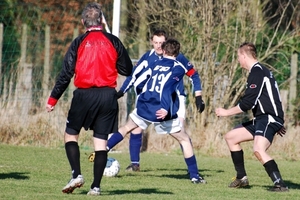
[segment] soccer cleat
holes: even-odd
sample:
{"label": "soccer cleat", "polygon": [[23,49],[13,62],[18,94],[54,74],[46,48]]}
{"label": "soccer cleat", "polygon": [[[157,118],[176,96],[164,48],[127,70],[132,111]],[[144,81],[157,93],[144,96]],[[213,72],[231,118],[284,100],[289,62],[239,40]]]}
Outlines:
{"label": "soccer cleat", "polygon": [[92,190],[91,188],[87,194],[88,195],[92,196],[96,196],[100,195],[101,191],[100,192],[100,188],[94,187]]}
{"label": "soccer cleat", "polygon": [[274,192],[288,192],[289,190],[287,186],[281,185],[275,185],[270,189],[269,190],[269,191]]}
{"label": "soccer cleat", "polygon": [[249,186],[249,182],[247,178],[247,176],[245,176],[241,179],[235,178],[234,177],[233,182],[230,183],[228,187],[233,188],[245,187]]}
{"label": "soccer cleat", "polygon": [[137,164],[132,164],[132,163],[124,170],[126,171],[130,171],[139,172],[140,170],[140,166]]}
{"label": "soccer cleat", "polygon": [[73,192],[74,189],[79,188],[84,184],[84,179],[82,175],[78,175],[77,178],[71,178],[71,179],[68,183],[62,190],[63,193],[68,193],[68,194]]}
{"label": "soccer cleat", "polygon": [[199,177],[190,179],[193,184],[197,184],[201,183],[202,184],[206,184],[207,183],[205,179],[204,181],[204,177],[203,179],[200,175]]}

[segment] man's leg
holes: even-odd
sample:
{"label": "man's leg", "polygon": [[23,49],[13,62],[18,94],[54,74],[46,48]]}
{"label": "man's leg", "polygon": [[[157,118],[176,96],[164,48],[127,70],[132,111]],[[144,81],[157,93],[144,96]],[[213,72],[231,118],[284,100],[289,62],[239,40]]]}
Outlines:
{"label": "man's leg", "polygon": [[126,169],[126,171],[140,171],[140,151],[142,144],[142,129],[138,127],[131,131],[129,142],[129,150],[131,163]]}
{"label": "man's leg", "polygon": [[192,182],[193,183],[206,183],[206,181],[200,176],[197,164],[196,157],[195,157],[191,141],[189,136],[185,133],[183,129],[180,132],[169,134],[173,137],[180,143],[183,153],[184,158],[187,166],[190,178],[190,179]]}
{"label": "man's leg", "polygon": [[265,170],[271,179],[274,184],[274,187],[270,189],[272,190],[270,191],[283,192],[288,191],[288,187],[285,184],[281,176],[281,174],[278,168],[277,164],[274,159],[269,156],[266,151],[270,146],[271,144],[268,139],[262,136],[255,136],[254,141],[254,146],[253,151],[254,149],[254,154],[257,158],[263,165],[265,169]]}
{"label": "man's leg", "polygon": [[229,185],[229,187],[235,188],[239,187],[248,186],[249,184],[244,164],[244,158],[243,151],[240,145],[241,141],[242,142],[253,140],[253,135],[245,128],[241,125],[238,126],[230,131],[225,135],[225,139],[231,153],[231,157],[236,171],[236,179],[232,182]]}
{"label": "man's leg", "polygon": [[98,135],[94,135],[93,139],[94,143],[95,154],[93,170],[94,177],[93,182],[92,181],[90,192],[89,190],[88,195],[100,195],[101,191],[100,190],[100,186],[103,175],[104,170],[106,166],[107,160],[107,152],[106,148],[107,142],[107,136],[109,135],[100,135],[96,134]]}
{"label": "man's leg", "polygon": [[126,135],[127,134],[134,129],[138,127],[137,124],[136,125],[130,117],[129,118],[125,125],[119,127],[118,132],[112,134],[112,135],[107,142],[107,148],[108,152],[110,150],[120,142],[123,140]]}
{"label": "man's leg", "polygon": [[71,135],[67,133],[65,133],[64,137],[65,145],[65,149],[68,160],[71,167],[72,173],[72,177],[68,184],[63,188],[62,192],[65,193],[72,193],[75,188],[80,187],[84,184],[84,180],[81,174],[80,159],[80,153],[78,143],[78,139],[79,135]]}

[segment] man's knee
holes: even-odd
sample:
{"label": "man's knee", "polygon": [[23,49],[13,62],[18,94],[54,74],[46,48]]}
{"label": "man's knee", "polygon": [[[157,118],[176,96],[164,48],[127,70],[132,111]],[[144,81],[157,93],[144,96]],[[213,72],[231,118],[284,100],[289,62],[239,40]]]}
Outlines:
{"label": "man's knee", "polygon": [[263,163],[262,157],[260,153],[258,151],[254,151],[254,154],[258,160],[262,163]]}
{"label": "man's knee", "polygon": [[190,142],[190,137],[183,131],[181,131],[177,133],[172,136],[178,140],[178,141],[183,142]]}
{"label": "man's knee", "polygon": [[73,141],[78,142],[78,138],[79,134],[76,135],[67,133],[68,132],[65,132],[64,137],[65,144],[67,142]]}

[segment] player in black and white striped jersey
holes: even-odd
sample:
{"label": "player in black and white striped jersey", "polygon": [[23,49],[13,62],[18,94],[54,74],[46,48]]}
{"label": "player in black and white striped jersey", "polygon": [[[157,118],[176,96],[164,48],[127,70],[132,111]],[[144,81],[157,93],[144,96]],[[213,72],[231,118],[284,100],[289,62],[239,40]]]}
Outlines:
{"label": "player in black and white striped jersey", "polygon": [[217,116],[230,116],[251,110],[254,116],[253,120],[241,124],[236,127],[225,135],[225,139],[231,152],[231,156],[237,173],[235,180],[228,186],[234,188],[248,186],[249,184],[244,164],[243,151],[239,143],[254,140],[254,146],[253,148],[254,154],[263,165],[266,171],[275,185],[269,190],[281,192],[288,191],[288,187],[284,183],[277,165],[273,158],[265,152],[271,145],[274,137],[277,132],[281,136],[285,134],[284,123],[284,114],[277,84],[273,74],[257,60],[256,48],[254,44],[245,42],[238,49],[238,60],[241,66],[249,71],[249,75],[247,81],[247,87],[244,96],[238,105],[229,109],[219,108],[215,110]]}

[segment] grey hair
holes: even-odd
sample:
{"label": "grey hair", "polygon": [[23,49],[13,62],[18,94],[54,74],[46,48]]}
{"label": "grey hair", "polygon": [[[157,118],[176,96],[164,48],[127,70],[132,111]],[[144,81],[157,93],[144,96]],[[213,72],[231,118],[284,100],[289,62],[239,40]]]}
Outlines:
{"label": "grey hair", "polygon": [[84,9],[82,13],[82,17],[84,25],[87,28],[94,26],[98,26],[102,25],[102,16],[101,5],[95,2],[91,2],[93,3],[89,3]]}

